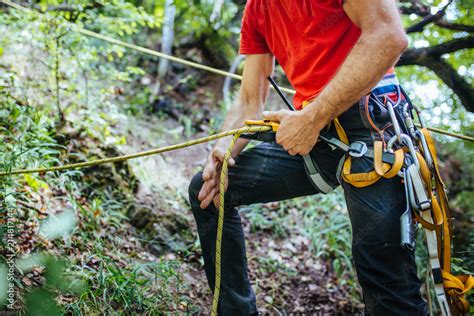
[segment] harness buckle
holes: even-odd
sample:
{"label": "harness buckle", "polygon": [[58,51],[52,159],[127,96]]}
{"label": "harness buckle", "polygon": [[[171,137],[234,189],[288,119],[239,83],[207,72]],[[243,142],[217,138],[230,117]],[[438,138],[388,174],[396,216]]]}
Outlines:
{"label": "harness buckle", "polygon": [[358,158],[363,156],[367,153],[368,149],[367,144],[364,142],[360,141],[356,141],[350,144],[348,152],[350,156]]}

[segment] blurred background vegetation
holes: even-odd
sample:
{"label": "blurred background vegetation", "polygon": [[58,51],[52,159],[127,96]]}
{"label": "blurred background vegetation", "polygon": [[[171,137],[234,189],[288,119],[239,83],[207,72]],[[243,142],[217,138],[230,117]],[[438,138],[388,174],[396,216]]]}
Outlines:
{"label": "blurred background vegetation", "polygon": [[[246,1],[215,0],[14,1],[41,14],[22,12],[0,4],[0,170],[63,164],[133,152],[174,143],[218,131],[229,101],[238,89],[238,84],[217,76],[88,37],[74,31],[76,25],[111,37],[222,69],[241,73],[242,58],[237,55],[241,16]],[[209,148],[209,144],[183,151],[121,163],[59,173],[0,177],[0,217],[3,237],[0,246],[0,309],[6,309],[9,303],[6,294],[9,257],[15,260],[14,276],[15,302],[10,308],[27,315],[90,314],[205,314],[210,303],[210,293],[205,282],[198,243],[187,200],[187,182],[203,163]],[[351,234],[349,222],[341,191],[327,195],[241,208],[248,241],[249,264],[261,311],[272,315],[294,312],[362,313],[362,306],[350,255]],[[474,24],[472,1],[402,0],[399,4],[411,44],[399,63],[398,74],[415,103],[424,109],[424,116],[429,125],[472,136],[474,101]],[[454,256],[456,269],[474,270],[474,219],[473,144],[442,136],[436,136],[455,221]],[[425,280],[426,252],[420,233],[417,252],[421,277]],[[6,244],[7,219],[15,224],[15,246]],[[276,78],[281,85],[289,86],[281,69],[277,67]],[[268,107],[282,107],[277,96],[271,94]]]}

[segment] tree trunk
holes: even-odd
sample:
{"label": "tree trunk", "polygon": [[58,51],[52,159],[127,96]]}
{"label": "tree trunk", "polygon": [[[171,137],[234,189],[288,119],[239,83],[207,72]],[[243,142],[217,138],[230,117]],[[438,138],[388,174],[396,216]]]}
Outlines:
{"label": "tree trunk", "polygon": [[[174,0],[165,0],[164,16],[165,14],[164,21],[162,37],[161,52],[165,54],[171,54],[172,50],[173,43],[174,37],[174,20],[176,12],[176,8],[174,4]],[[162,78],[166,75],[169,65],[169,60],[162,58],[159,63],[158,74],[159,77]]]}

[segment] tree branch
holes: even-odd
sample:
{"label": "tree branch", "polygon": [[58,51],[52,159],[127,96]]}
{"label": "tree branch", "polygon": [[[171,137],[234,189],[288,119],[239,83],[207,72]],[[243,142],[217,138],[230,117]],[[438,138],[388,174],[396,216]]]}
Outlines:
{"label": "tree branch", "polygon": [[[453,91],[460,99],[465,108],[470,112],[474,112],[474,90],[468,82],[461,76],[458,73],[451,65],[442,59],[441,59],[439,55],[431,55],[420,53],[420,49],[415,49],[409,50],[402,57],[397,65],[397,66],[416,65],[425,66],[431,70],[449,87],[453,90]],[[425,51],[430,49],[428,47]]]}
{"label": "tree branch", "polygon": [[417,32],[422,32],[425,26],[434,22],[440,19],[444,16],[445,12],[441,10],[434,14],[429,14],[424,17],[421,21],[407,28],[406,31],[407,34]]}
{"label": "tree branch", "polygon": [[465,32],[472,33],[474,32],[474,25],[467,25],[455,23],[452,23],[444,19],[439,19],[441,20],[435,21],[435,23],[437,26],[456,31],[461,31]]}
{"label": "tree branch", "polygon": [[443,55],[457,51],[463,49],[474,48],[474,34],[461,38],[456,39],[434,46],[412,49],[408,49],[402,56],[398,64],[399,66],[406,65],[410,65],[417,64],[424,58],[429,57],[434,58],[438,58]]}
{"label": "tree branch", "polygon": [[471,34],[471,35],[464,37],[452,40],[435,46],[430,47],[430,54],[434,56],[440,56],[444,54],[450,53],[463,49],[474,48],[474,34]]}
{"label": "tree branch", "polygon": [[430,14],[426,14],[422,21],[419,22],[414,25],[411,26],[406,29],[406,33],[421,32],[424,28],[425,26],[434,22],[438,21],[443,18],[449,5],[454,1],[450,0],[444,7],[439,10],[434,14],[428,13]]}
{"label": "tree branch", "polygon": [[404,3],[408,3],[412,5],[410,6],[401,6],[400,10],[402,14],[415,14],[419,16],[426,16],[430,14],[430,7],[426,5],[425,5],[419,0],[402,0],[399,2]]}

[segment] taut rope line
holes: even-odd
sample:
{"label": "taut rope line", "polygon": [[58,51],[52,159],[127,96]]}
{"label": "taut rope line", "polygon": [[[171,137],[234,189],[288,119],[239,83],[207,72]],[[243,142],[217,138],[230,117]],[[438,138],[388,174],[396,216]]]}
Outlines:
{"label": "taut rope line", "polygon": [[40,173],[55,171],[61,171],[89,167],[107,163],[111,163],[120,162],[141,157],[159,154],[183,148],[225,137],[233,135],[239,135],[243,133],[257,133],[271,130],[271,127],[267,126],[247,126],[240,128],[226,131],[200,138],[178,144],[158,148],[131,154],[99,159],[59,166],[41,168],[19,169],[8,171],[0,172],[0,177],[3,176],[23,174]]}

